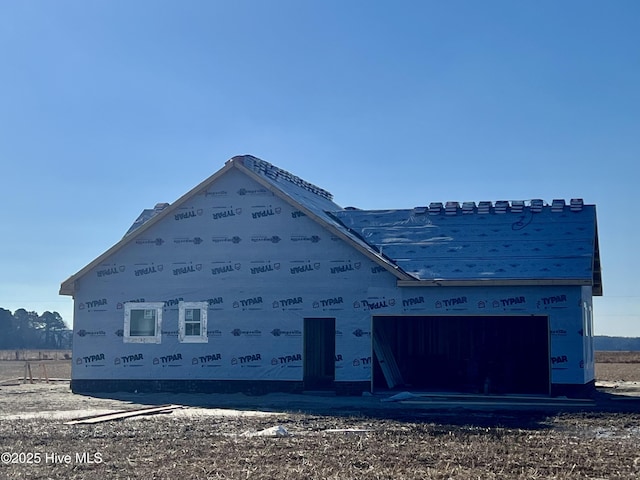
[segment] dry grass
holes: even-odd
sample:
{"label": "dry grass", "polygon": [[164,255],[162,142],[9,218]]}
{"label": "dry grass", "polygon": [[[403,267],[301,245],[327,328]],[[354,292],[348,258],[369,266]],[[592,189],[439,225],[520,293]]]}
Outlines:
{"label": "dry grass", "polygon": [[596,354],[596,378],[600,381],[617,381],[640,382],[640,352],[616,352],[598,351]]}
{"label": "dry grass", "polygon": [[[493,478],[498,479],[637,478],[640,473],[640,453],[636,447],[640,438],[640,415],[603,414],[599,415],[563,415],[545,420],[534,428],[519,428],[496,425],[482,426],[469,417],[469,422],[448,423],[446,419],[436,417],[419,422],[358,418],[342,418],[292,414],[277,421],[292,433],[291,437],[269,438],[239,436],[242,432],[272,427],[275,421],[253,418],[176,420],[169,417],[146,418],[88,426],[69,426],[49,421],[21,421],[3,422],[0,426],[0,442],[4,451],[17,452],[52,452],[75,456],[75,452],[99,453],[103,462],[98,464],[73,464],[0,465],[0,476],[13,479],[86,478],[212,479],[216,478],[243,479],[307,478],[320,479],[364,478],[371,479],[446,479]],[[358,434],[328,433],[327,428],[364,427],[372,431]]]}
{"label": "dry grass", "polygon": [[[3,420],[0,424],[0,452],[40,454],[40,464],[0,464],[0,478],[23,479],[203,479],[343,479],[347,478],[370,479],[565,479],[582,478],[619,479],[640,478],[640,413],[593,412],[549,414],[531,412],[475,413],[464,411],[415,411],[408,408],[399,415],[360,414],[351,416],[293,412],[271,417],[180,417],[162,415],[91,425],[67,425],[55,420]],[[19,394],[18,387],[0,387],[0,409],[12,412],[20,411],[18,402],[30,411],[115,407],[117,401],[68,394],[47,398],[47,391],[55,392],[59,387],[35,385]],[[292,436],[271,438],[243,436],[243,432],[260,430],[281,424]],[[626,376],[621,366],[638,369],[639,364],[618,362],[598,362],[597,371],[611,367],[611,375]],[[79,463],[74,455],[84,452],[100,454],[101,463]],[[47,463],[45,454],[71,455],[71,464]],[[368,431],[359,433],[330,433],[327,429],[354,428]],[[0,373],[11,362],[0,362]]]}
{"label": "dry grass", "polygon": [[596,363],[631,363],[640,364],[640,351],[596,351],[595,354]]}
{"label": "dry grass", "polygon": [[0,361],[30,361],[53,360],[70,360],[72,355],[71,350],[34,350],[16,349],[14,350],[0,350]]}

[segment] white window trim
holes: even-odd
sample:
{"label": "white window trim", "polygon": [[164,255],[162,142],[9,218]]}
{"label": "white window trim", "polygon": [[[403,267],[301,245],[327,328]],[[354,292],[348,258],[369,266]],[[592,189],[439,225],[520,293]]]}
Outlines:
{"label": "white window trim", "polygon": [[[180,343],[208,343],[207,328],[207,324],[208,302],[185,302],[181,301],[179,304],[179,331],[178,335]],[[201,326],[200,330],[201,334],[197,336],[186,335],[186,309],[200,309],[200,320]]]}
{"label": "white window trim", "polygon": [[[142,302],[138,303],[134,302],[128,302],[124,304],[124,333],[123,337],[124,343],[140,343],[161,344],[161,339],[162,315],[164,304],[163,302]],[[131,310],[139,310],[141,309],[151,309],[156,311],[156,316],[155,335],[151,336],[130,336],[130,332]]]}

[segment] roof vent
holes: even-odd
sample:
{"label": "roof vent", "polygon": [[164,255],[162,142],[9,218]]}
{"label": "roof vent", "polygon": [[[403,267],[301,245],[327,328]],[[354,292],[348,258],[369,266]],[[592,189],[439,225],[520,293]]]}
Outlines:
{"label": "roof vent", "polygon": [[429,206],[429,214],[432,215],[436,215],[440,214],[443,208],[443,204],[440,202],[431,202]]}
{"label": "roof vent", "polygon": [[515,200],[511,202],[511,212],[515,213],[519,213],[523,212],[525,204],[525,202],[521,200]]}
{"label": "roof vent", "polygon": [[570,200],[570,208],[572,212],[578,212],[582,210],[584,205],[583,203],[583,199],[579,198],[575,198]]}
{"label": "roof vent", "polygon": [[413,209],[413,213],[419,215],[423,215],[427,213],[428,209],[426,206],[418,206],[420,207],[416,207]]}
{"label": "roof vent", "polygon": [[446,203],[445,210],[445,214],[448,215],[456,215],[459,208],[459,203],[455,201],[449,201],[447,202]]}
{"label": "roof vent", "polygon": [[478,213],[481,214],[489,214],[491,209],[492,203],[491,201],[480,201],[478,205]]}
{"label": "roof vent", "polygon": [[542,211],[544,204],[543,200],[539,199],[532,199],[530,204],[531,206],[531,212],[534,213],[539,213]]}
{"label": "roof vent", "polygon": [[475,202],[463,202],[462,209],[463,214],[471,214],[474,212],[475,208],[476,207]]}
{"label": "roof vent", "polygon": [[155,211],[158,212],[162,211],[170,205],[169,203],[157,203],[154,208]]}
{"label": "roof vent", "polygon": [[507,212],[507,209],[509,205],[509,201],[496,201],[495,206],[495,213],[499,214],[503,214]]}
{"label": "roof vent", "polygon": [[565,206],[565,200],[563,199],[554,199],[552,202],[551,212],[558,213],[563,211]]}

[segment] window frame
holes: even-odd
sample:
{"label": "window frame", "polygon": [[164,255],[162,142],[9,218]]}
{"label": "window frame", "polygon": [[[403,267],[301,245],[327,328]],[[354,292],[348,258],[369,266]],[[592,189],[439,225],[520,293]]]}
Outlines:
{"label": "window frame", "polygon": [[[208,313],[208,302],[191,302],[179,301],[179,308],[178,337],[180,343],[208,343],[207,327]],[[186,312],[188,309],[200,311],[200,335],[186,335],[186,324],[190,322],[186,318]]]}
{"label": "window frame", "polygon": [[[162,315],[164,306],[164,302],[126,302],[124,305],[124,330],[123,339],[124,343],[137,343],[160,344],[162,333],[161,329],[162,325]],[[155,331],[154,335],[149,335],[143,336],[130,334],[131,330],[131,310],[155,310]]]}

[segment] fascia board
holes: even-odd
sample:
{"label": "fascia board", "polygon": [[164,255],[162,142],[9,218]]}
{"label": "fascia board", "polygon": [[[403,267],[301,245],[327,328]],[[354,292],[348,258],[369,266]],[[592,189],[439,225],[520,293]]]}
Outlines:
{"label": "fascia board", "polygon": [[597,218],[594,206],[594,248],[592,269],[593,275],[593,295],[598,296],[603,296],[603,291],[602,278],[601,261],[599,247],[599,240],[597,222]]}
{"label": "fascia board", "polygon": [[300,210],[322,227],[346,242],[358,251],[384,268],[400,280],[409,281],[414,278],[400,269],[400,267],[391,265],[381,257],[360,245],[339,229],[316,214],[278,188],[274,185],[240,163],[233,161],[234,165],[241,171],[295,208]]}
{"label": "fascia board", "polygon": [[593,283],[587,279],[484,279],[460,280],[432,279],[434,280],[418,280],[408,281],[400,280],[396,283],[398,287],[433,287],[456,286],[589,286]]}
{"label": "fascia board", "polygon": [[117,243],[75,274],[70,277],[62,283],[59,292],[60,295],[68,295],[73,296],[75,289],[75,282],[81,278],[92,269],[99,265],[106,259],[137,238],[154,225],[169,215],[190,198],[206,188],[221,176],[233,167],[233,161],[230,160],[218,171],[206,179],[190,190],[130,234],[125,236]]}

